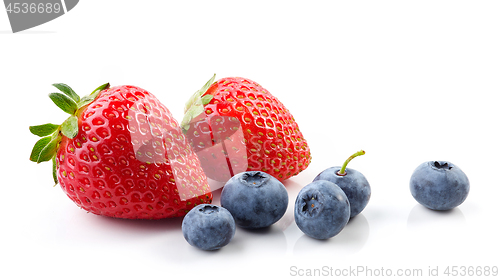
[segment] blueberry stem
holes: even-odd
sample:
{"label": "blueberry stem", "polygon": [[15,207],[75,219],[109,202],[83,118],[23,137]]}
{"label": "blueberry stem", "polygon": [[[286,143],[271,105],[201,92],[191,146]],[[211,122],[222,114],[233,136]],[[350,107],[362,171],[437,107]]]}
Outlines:
{"label": "blueberry stem", "polygon": [[364,155],[365,153],[365,151],[364,150],[360,150],[349,157],[344,163],[340,170],[340,171],[337,172],[337,175],[341,176],[345,176],[346,174],[346,172],[345,171],[348,164],[351,160],[358,156]]}

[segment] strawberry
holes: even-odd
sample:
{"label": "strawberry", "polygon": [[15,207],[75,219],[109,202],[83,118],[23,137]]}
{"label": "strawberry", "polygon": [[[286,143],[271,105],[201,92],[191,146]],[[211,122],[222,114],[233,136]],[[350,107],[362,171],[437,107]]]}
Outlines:
{"label": "strawberry", "polygon": [[98,215],[131,219],[155,219],[182,216],[198,204],[211,203],[212,195],[199,161],[171,113],[157,98],[147,91],[134,86],[120,86],[109,88],[109,84],[101,86],[88,96],[81,99],[70,87],[64,84],[53,84],[63,93],[53,93],[49,96],[59,108],[71,115],[62,125],[47,124],[29,127],[32,134],[43,137],[35,144],[29,160],[36,162],[52,161],[54,182],[59,184],[68,197],[83,209]]}
{"label": "strawberry", "polygon": [[207,177],[219,181],[224,182],[236,174],[245,171],[263,171],[282,181],[291,177],[306,169],[311,161],[310,149],[291,113],[278,99],[257,83],[248,79],[237,77],[222,78],[214,83],[215,74],[202,88],[194,94],[186,104],[184,118],[181,124],[184,133],[198,156]]}

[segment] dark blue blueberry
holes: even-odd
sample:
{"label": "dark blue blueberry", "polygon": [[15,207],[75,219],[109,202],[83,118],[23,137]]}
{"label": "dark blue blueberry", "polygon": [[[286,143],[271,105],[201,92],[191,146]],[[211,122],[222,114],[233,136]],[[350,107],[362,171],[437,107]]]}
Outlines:
{"label": "dark blue blueberry", "polygon": [[364,175],[356,170],[348,168],[345,169],[345,175],[338,175],[341,168],[340,166],[335,166],[322,171],[313,181],[322,180],[327,180],[339,186],[345,192],[350,204],[350,218],[354,217],[363,211],[370,199],[371,195],[371,188],[367,180]]}
{"label": "dark blue blueberry", "polygon": [[421,204],[433,210],[449,210],[454,208],[464,202],[468,195],[470,187],[468,178],[462,170],[452,163],[444,161],[430,161],[423,163],[416,168],[411,177],[410,182],[410,191],[414,198]]}
{"label": "dark blue blueberry", "polygon": [[206,204],[202,204],[193,208],[187,213],[182,222],[182,230],[184,237],[189,244],[203,250],[216,250],[228,244],[235,234],[235,222],[229,211],[217,205]]}
{"label": "dark blue blueberry", "polygon": [[302,232],[311,237],[317,239],[328,239],[340,233],[350,219],[350,205],[347,197],[340,187],[331,182],[323,180],[317,180],[305,186],[298,194],[295,202],[294,215],[296,224]]}
{"label": "dark blue blueberry", "polygon": [[235,175],[226,183],[222,190],[220,199],[221,205],[229,211],[234,218],[237,225],[243,228],[247,228],[251,229],[268,227],[278,221],[285,214],[288,204],[288,194],[283,184],[269,174],[259,171],[247,171]]}

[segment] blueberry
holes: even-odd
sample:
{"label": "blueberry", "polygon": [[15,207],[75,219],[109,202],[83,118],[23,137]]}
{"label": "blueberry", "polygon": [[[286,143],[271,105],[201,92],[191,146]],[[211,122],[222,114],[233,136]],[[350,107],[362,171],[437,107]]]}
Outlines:
{"label": "blueberry", "polygon": [[470,187],[468,178],[462,170],[457,166],[449,162],[443,161],[431,161],[423,163],[416,168],[411,177],[410,182],[410,191],[414,198],[421,204],[433,210],[451,210],[464,202],[468,195]]}
{"label": "blueberry", "polygon": [[182,230],[184,237],[189,244],[203,250],[216,250],[221,248],[229,243],[235,234],[235,222],[229,211],[217,205],[206,204],[202,204],[196,206],[187,213],[182,222]]}
{"label": "blueberry", "polygon": [[321,172],[313,181],[322,180],[327,180],[339,186],[345,192],[350,204],[350,218],[354,217],[363,211],[370,199],[371,195],[371,188],[367,180],[363,174],[356,170],[348,168],[346,168],[348,162],[357,156],[365,154],[366,153],[362,150],[348,158],[343,167],[337,166],[331,167]]}
{"label": "blueberry", "polygon": [[247,228],[251,229],[268,227],[278,221],[285,214],[288,204],[288,195],[287,191],[282,183],[272,176],[264,172],[258,171],[247,171],[235,175],[225,184],[222,190],[220,199],[221,205],[229,211],[233,216],[237,225],[243,228]]}
{"label": "blueberry", "polygon": [[331,182],[323,180],[317,180],[305,186],[298,194],[295,202],[294,215],[296,224],[302,232],[311,237],[317,239],[328,239],[340,233],[350,219],[350,205],[347,197],[340,187]]}

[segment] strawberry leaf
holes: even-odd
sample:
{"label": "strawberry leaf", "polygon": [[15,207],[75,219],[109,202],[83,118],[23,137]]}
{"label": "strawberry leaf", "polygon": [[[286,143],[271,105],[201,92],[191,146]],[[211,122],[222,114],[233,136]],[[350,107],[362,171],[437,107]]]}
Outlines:
{"label": "strawberry leaf", "polygon": [[80,108],[89,104],[94,101],[101,91],[104,90],[108,89],[110,86],[110,85],[111,84],[107,83],[105,84],[104,84],[95,89],[90,95],[86,96],[84,96],[78,104],[79,109]]}
{"label": "strawberry leaf", "polygon": [[78,104],[79,109],[80,108],[89,104],[94,101],[94,98],[92,98],[89,96],[84,96]]}
{"label": "strawberry leaf", "polygon": [[59,184],[58,183],[57,174],[56,175],[57,167],[56,159],[55,155],[52,159],[52,174],[55,185]]}
{"label": "strawberry leaf", "polygon": [[38,136],[43,137],[51,134],[58,129],[59,125],[51,124],[52,123],[48,123],[46,124],[35,126],[30,126],[29,128],[31,133]]}
{"label": "strawberry leaf", "polygon": [[209,81],[205,82],[207,83],[198,91],[201,93],[200,96],[204,94],[213,83],[215,79],[216,75],[215,73],[209,80]]}
{"label": "strawberry leaf", "polygon": [[213,99],[213,95],[207,94],[208,95],[203,95],[205,96],[201,97],[201,102],[204,106],[205,105],[209,104],[212,99]]}
{"label": "strawberry leaf", "polygon": [[189,130],[190,126],[191,116],[190,116],[187,114],[185,114],[183,118],[183,120],[182,120],[180,125],[183,132],[184,133],[185,133]]}
{"label": "strawberry leaf", "polygon": [[80,101],[80,97],[76,94],[72,88],[65,84],[61,83],[57,83],[52,85],[55,87],[72,99],[77,103]]}
{"label": "strawberry leaf", "polygon": [[48,161],[52,159],[55,155],[57,151],[57,145],[60,139],[59,137],[51,137],[51,140],[41,151],[38,158],[37,163]]}
{"label": "strawberry leaf", "polygon": [[61,130],[62,134],[69,138],[74,138],[78,133],[78,118],[75,116],[71,116],[67,119],[65,120],[61,126]]}
{"label": "strawberry leaf", "polygon": [[65,112],[72,115],[75,113],[78,108],[77,104],[74,100],[63,94],[59,93],[53,93],[49,94],[50,99],[61,109]]}
{"label": "strawberry leaf", "polygon": [[47,136],[38,140],[35,144],[33,148],[30,156],[30,160],[34,162],[38,162],[40,155],[41,151],[46,147],[51,140],[52,137],[51,136]]}
{"label": "strawberry leaf", "polygon": [[[213,83],[215,79],[216,74],[214,74],[208,82],[199,90],[194,93],[186,103],[185,105],[184,112],[185,113],[194,105],[199,102],[199,99],[203,96],[201,95],[205,94],[208,89]],[[211,97],[210,99],[206,104],[202,104],[204,105],[208,104],[209,101],[210,103]]]}
{"label": "strawberry leaf", "polygon": [[185,114],[181,123],[181,129],[185,132],[189,129],[191,120],[195,118],[199,115],[204,112],[204,105],[208,105],[213,98],[213,95],[208,94],[204,95],[210,87],[214,82],[216,75],[214,74],[209,81],[207,81],[205,85],[199,90],[194,93],[190,98],[186,104],[184,110]]}
{"label": "strawberry leaf", "polygon": [[104,84],[96,88],[91,94],[91,95],[96,94],[97,94],[101,91],[109,88],[111,86],[109,85],[111,84],[108,83]]}
{"label": "strawberry leaf", "polygon": [[192,119],[193,119],[204,112],[204,106],[200,104],[198,104],[191,106],[191,107],[186,113],[181,123],[181,128],[182,128],[184,132],[188,130],[189,130],[190,124]]}

